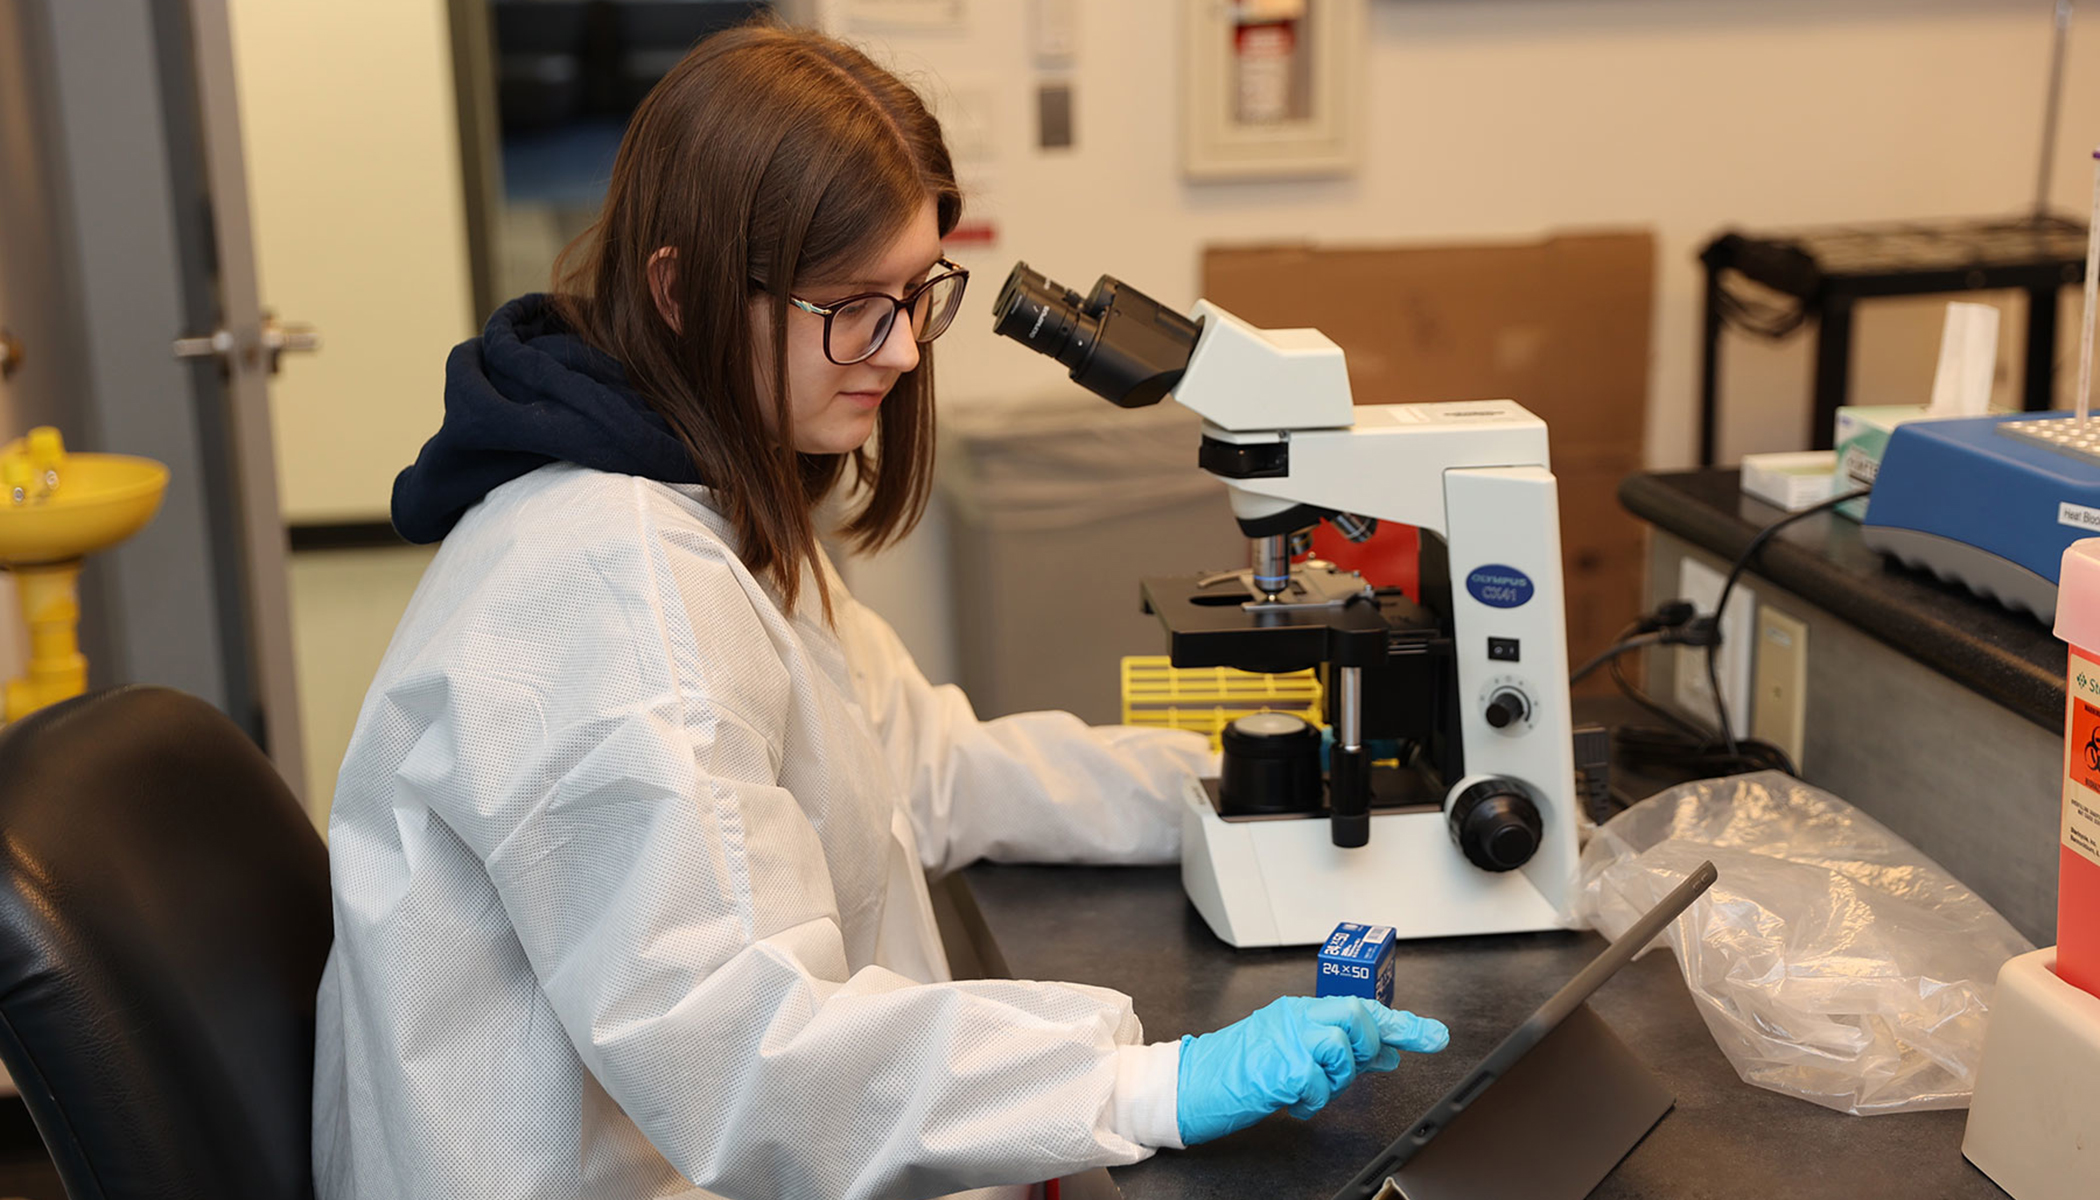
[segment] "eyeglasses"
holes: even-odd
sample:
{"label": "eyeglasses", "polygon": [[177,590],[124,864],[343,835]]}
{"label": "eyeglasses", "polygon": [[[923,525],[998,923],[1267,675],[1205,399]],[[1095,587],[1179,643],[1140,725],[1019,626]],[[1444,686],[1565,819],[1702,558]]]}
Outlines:
{"label": "eyeglasses", "polygon": [[900,311],[906,313],[915,341],[928,344],[947,330],[959,308],[969,271],[944,258],[935,265],[939,272],[900,298],[879,292],[852,295],[824,307],[790,294],[789,299],[794,306],[825,319],[823,345],[827,359],[838,365],[853,365],[874,356],[886,342]]}

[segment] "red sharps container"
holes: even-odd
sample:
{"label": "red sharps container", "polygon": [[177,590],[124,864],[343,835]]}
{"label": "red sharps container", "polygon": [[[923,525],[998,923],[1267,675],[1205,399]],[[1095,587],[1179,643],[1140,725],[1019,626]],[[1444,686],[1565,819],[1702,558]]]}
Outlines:
{"label": "red sharps container", "polygon": [[2057,976],[2095,996],[2100,996],[2100,537],[2074,542],[2063,554],[2054,634],[2069,645],[2066,685],[2065,747],[2061,826]]}

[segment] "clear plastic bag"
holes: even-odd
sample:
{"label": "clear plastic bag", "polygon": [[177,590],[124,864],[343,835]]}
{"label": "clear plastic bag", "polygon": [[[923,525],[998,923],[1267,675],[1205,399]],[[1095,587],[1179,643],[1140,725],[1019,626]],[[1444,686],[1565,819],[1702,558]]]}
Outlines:
{"label": "clear plastic bag", "polygon": [[1980,1055],[1991,992],[2000,965],[2032,947],[1989,905],[1914,848],[1844,801],[1781,773],[1765,772],[1685,784],[1642,801],[1597,829],[1581,856],[1582,912],[1602,933],[1615,938],[1706,859],[1720,872],[1714,886],[1658,938],[1676,957],[1704,1020],[1743,1080],[1856,1115],[1967,1107]]}

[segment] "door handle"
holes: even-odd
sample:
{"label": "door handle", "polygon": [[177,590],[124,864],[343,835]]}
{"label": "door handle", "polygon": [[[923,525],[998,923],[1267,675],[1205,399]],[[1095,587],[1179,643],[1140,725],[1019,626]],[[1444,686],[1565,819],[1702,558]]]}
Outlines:
{"label": "door handle", "polygon": [[270,368],[273,374],[278,370],[281,355],[288,352],[299,353],[313,353],[320,349],[321,343],[319,335],[310,324],[298,322],[279,323],[274,314],[265,312],[260,338],[264,350],[270,357]]}
{"label": "door handle", "polygon": [[180,358],[224,357],[229,359],[237,341],[232,331],[220,329],[209,335],[176,339],[172,345],[174,356]]}
{"label": "door handle", "polygon": [[20,342],[9,330],[0,327],[0,381],[10,378],[20,366],[24,358],[24,352]]}
{"label": "door handle", "polygon": [[310,324],[295,322],[279,322],[273,314],[265,313],[254,344],[243,351],[240,340],[233,331],[221,327],[208,335],[174,339],[172,349],[176,358],[220,358],[229,368],[235,365],[237,352],[249,362],[263,361],[272,375],[278,372],[282,355],[286,353],[312,353],[321,348],[321,338]]}

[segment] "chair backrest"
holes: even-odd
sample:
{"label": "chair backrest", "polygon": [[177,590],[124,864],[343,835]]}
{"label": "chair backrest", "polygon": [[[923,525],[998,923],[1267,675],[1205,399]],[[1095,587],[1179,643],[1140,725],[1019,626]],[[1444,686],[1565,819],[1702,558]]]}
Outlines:
{"label": "chair backrest", "polygon": [[324,845],[269,760],[226,717],[199,699],[168,689],[136,687],[94,693],[58,704],[0,730],[0,1052],[73,1200],[280,1200],[312,1196],[310,1151],[315,995],[333,934]]}

